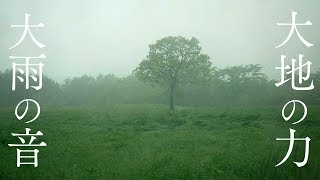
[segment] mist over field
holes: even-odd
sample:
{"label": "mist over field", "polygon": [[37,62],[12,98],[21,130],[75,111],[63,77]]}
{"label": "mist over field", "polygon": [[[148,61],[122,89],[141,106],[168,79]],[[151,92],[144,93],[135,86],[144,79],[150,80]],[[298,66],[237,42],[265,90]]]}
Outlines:
{"label": "mist over field", "polygon": [[[0,179],[194,179],[281,179],[313,180],[320,179],[320,140],[319,127],[320,88],[319,34],[320,24],[319,1],[263,0],[118,0],[54,0],[12,0],[1,2],[0,11]],[[18,166],[17,149],[7,145],[14,143],[24,143],[21,137],[16,137],[11,133],[24,133],[29,127],[32,132],[42,131],[44,136],[39,136],[28,143],[46,142],[47,147],[39,147],[39,165],[36,169],[32,164]],[[44,64],[43,84],[39,91],[35,90],[39,82],[36,70],[30,68],[30,84],[26,85],[24,68],[12,69],[13,63],[24,62],[8,56],[38,56],[43,53],[48,58],[31,61]],[[305,144],[297,141],[288,160],[279,167],[275,167],[286,155],[290,141],[277,141],[276,138],[289,138],[292,129],[296,130],[296,138],[310,138],[310,154],[304,167],[298,168],[293,162],[301,161],[305,153]],[[291,59],[298,59],[300,53],[304,55],[303,63],[312,62],[311,71],[305,65],[302,72],[286,73],[283,78],[288,81],[276,87],[281,77],[281,71],[275,68],[281,65],[281,55],[287,56],[286,64],[291,65]],[[297,23],[312,22],[312,26],[297,26],[301,36],[315,46],[307,48],[295,34],[282,48],[274,48],[284,41],[290,30],[289,26],[277,26],[276,23],[291,23],[291,12],[297,12]],[[24,24],[25,14],[30,14],[30,25],[45,24],[44,28],[31,28],[33,36],[47,47],[38,48],[29,36],[16,48],[9,50],[21,37],[23,29],[9,26]],[[299,100],[305,103],[308,111],[306,118],[298,124],[291,124],[305,113],[302,104],[286,104],[292,100]],[[25,99],[32,99],[41,106],[41,114],[34,122],[27,124],[25,120],[33,117],[40,111],[32,102],[21,102]],[[295,91],[296,87],[310,87],[311,91]],[[293,114],[288,121],[283,120],[292,110]],[[19,120],[18,115],[23,113],[24,107],[26,116]]]}
{"label": "mist over field", "polygon": [[[199,39],[203,52],[209,55],[214,66],[221,68],[237,65],[260,64],[264,66],[263,72],[272,78],[279,79],[279,72],[273,68],[279,66],[280,56],[283,52],[291,58],[297,58],[299,52],[305,54],[307,59],[313,62],[312,68],[316,71],[320,64],[317,60],[319,53],[319,37],[317,32],[320,27],[320,20],[317,8],[320,6],[320,1],[312,0],[307,2],[286,0],[282,1],[273,0],[267,1],[248,0],[240,1],[202,0],[198,1],[140,0],[131,1],[123,0],[63,1],[64,0],[51,1],[47,0],[25,1],[12,0],[2,2],[0,8],[1,19],[0,24],[0,34],[2,38],[0,44],[0,70],[11,69],[11,61],[7,56],[30,54],[36,56],[44,52],[48,58],[45,62],[45,74],[61,83],[66,78],[84,75],[112,74],[122,77],[129,75],[148,53],[148,45],[167,36],[183,36],[187,38],[195,37]],[[30,13],[30,23],[37,24],[42,21],[46,26],[35,31],[35,35],[42,43],[46,44],[47,48],[39,49],[28,39],[19,49],[7,50],[21,37],[22,29],[11,28],[10,25],[24,23],[24,13]],[[291,11],[298,11],[297,22],[304,23],[308,20],[312,22],[312,26],[299,28],[299,32],[309,41],[316,45],[312,48],[306,48],[294,35],[291,41],[281,49],[274,48],[284,40],[289,32],[289,27],[280,27],[275,24],[279,22],[291,22]]]}

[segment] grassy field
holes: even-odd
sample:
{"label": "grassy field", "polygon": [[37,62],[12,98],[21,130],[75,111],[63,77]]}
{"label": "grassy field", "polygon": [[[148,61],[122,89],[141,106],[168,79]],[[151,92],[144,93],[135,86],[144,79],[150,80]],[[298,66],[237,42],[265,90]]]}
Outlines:
{"label": "grassy field", "polygon": [[[178,107],[175,112],[170,112],[166,106],[154,105],[123,105],[119,106],[91,108],[86,107],[68,108],[43,108],[41,118],[27,126],[24,122],[17,120],[14,115],[14,108],[0,109],[0,179],[14,179],[18,178],[31,179],[37,177],[41,179],[82,179],[94,178],[105,179],[305,179],[320,179],[320,131],[319,107],[309,107],[309,113],[306,119],[298,125],[292,125],[281,118],[281,107],[229,108],[190,108]],[[7,144],[20,142],[17,138],[11,136],[11,133],[24,133],[24,127],[29,127],[34,131],[41,130],[45,135],[38,140],[46,142],[48,147],[39,148],[39,167],[35,168],[28,166],[16,167],[16,148],[10,148]],[[297,168],[292,161],[303,161],[304,142],[296,142],[293,153],[287,162],[278,168],[274,167],[286,154],[290,142],[284,141],[275,141],[276,137],[289,137],[289,127],[297,130],[296,137],[304,137],[309,136],[311,140],[309,163],[304,168]]]}

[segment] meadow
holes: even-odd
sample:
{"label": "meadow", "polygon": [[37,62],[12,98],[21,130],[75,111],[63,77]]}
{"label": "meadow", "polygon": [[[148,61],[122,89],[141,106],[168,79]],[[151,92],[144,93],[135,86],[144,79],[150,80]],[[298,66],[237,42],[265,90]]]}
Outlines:
{"label": "meadow", "polygon": [[[308,117],[302,122],[296,125],[286,122],[282,119],[281,112],[282,107],[269,106],[265,107],[239,107],[199,108],[179,107],[174,111],[169,111],[167,106],[159,105],[114,105],[102,107],[43,107],[41,118],[28,125],[16,119],[14,113],[14,108],[0,108],[0,150],[1,154],[0,171],[0,179],[14,179],[18,178],[29,179],[320,179],[320,138],[319,107],[310,105]],[[46,142],[48,146],[39,148],[39,167],[35,168],[30,166],[16,167],[16,148],[7,147],[9,143],[19,143],[18,138],[12,137],[10,133],[24,133],[24,127],[30,127],[33,132],[40,130],[45,134],[37,140]],[[279,167],[274,167],[285,156],[289,145],[289,141],[275,141],[277,137],[289,138],[289,127],[297,130],[296,137],[304,137],[308,136],[312,139],[308,164],[302,168],[297,168],[292,161],[303,161],[304,142],[295,142],[294,151],[288,161]]]}

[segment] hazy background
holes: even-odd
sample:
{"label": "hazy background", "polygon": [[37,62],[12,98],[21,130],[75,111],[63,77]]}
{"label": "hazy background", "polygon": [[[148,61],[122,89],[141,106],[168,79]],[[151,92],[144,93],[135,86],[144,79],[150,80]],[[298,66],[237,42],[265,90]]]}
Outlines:
{"label": "hazy background", "polygon": [[[285,54],[290,58],[297,58],[299,53],[305,54],[306,59],[313,62],[313,71],[317,70],[320,64],[317,58],[319,54],[319,37],[317,33],[320,28],[319,0],[301,1],[282,0],[284,1],[272,0],[267,1],[249,0],[236,1],[226,0],[201,0],[197,1],[167,0],[116,0],[112,1],[92,0],[83,1],[73,0],[66,1],[62,0],[49,1],[45,0],[32,0],[25,1],[11,0],[2,2],[0,8],[1,21],[0,28],[1,39],[0,44],[0,70],[11,68],[11,61],[8,57],[9,55],[24,56],[37,56],[43,53],[48,57],[44,62],[45,66],[45,74],[61,82],[64,78],[88,74],[92,75],[113,73],[117,76],[128,76],[132,71],[148,53],[148,45],[166,36],[173,35],[180,35],[189,38],[193,36],[199,39],[204,52],[209,54],[215,66],[223,67],[253,63],[258,63],[264,65],[264,72],[274,78],[278,79],[281,73],[273,68],[280,64],[280,54]],[[7,50],[19,40],[23,30],[9,27],[13,24],[24,24],[24,13],[30,13],[30,24],[45,23],[46,27],[33,31],[36,38],[48,46],[42,49],[37,48],[29,39],[14,50]],[[307,49],[294,35],[292,40],[278,50],[274,48],[284,40],[289,32],[289,27],[280,27],[275,24],[281,22],[291,22],[291,11],[298,11],[297,22],[304,23],[309,20],[314,25],[298,29],[304,38],[316,46]]]}
{"label": "hazy background", "polygon": [[[51,177],[55,179],[235,179],[319,179],[320,175],[320,120],[320,92],[316,89],[320,87],[319,57],[320,1],[266,0],[130,0],[125,1],[89,0],[5,0],[0,5],[0,139],[0,179],[35,179]],[[154,86],[134,76],[129,76],[148,53],[148,45],[167,36],[184,36],[189,39],[193,36],[199,39],[203,52],[209,54],[214,66],[221,68],[205,83],[200,83],[205,79],[201,79],[195,84],[179,84],[172,94],[172,86]],[[273,68],[280,65],[280,56],[284,54],[291,58],[297,58],[299,53],[305,54],[305,60],[313,61],[311,78],[314,82],[315,90],[309,91],[294,91],[289,82],[277,88],[274,81],[260,72],[262,66],[247,64],[263,64],[263,72],[272,78],[279,79],[281,73]],[[46,54],[44,84],[40,92],[31,88],[26,91],[24,83],[18,83],[15,91],[11,91],[12,81],[12,71],[3,71],[12,67],[12,61],[8,56],[37,56],[41,54]],[[34,133],[39,130],[45,134],[35,141],[45,141],[49,146],[40,149],[38,168],[16,168],[16,149],[7,145],[20,141],[10,133],[23,133],[25,127],[30,127]],[[293,161],[301,161],[304,155],[304,144],[297,142],[291,155],[287,162],[279,167],[275,167],[287,152],[289,142],[279,142],[274,138],[289,137],[289,128],[297,131],[295,136],[299,138],[311,137],[310,154],[307,165],[303,168],[297,168]],[[275,24],[281,22],[291,23],[291,11],[298,11],[297,22],[304,23],[309,20],[314,25],[298,29],[303,37],[316,46],[307,49],[295,36],[283,48],[275,49],[288,35],[290,27],[280,27]],[[10,28],[11,24],[24,24],[24,13],[30,13],[30,24],[45,23],[46,28],[31,30],[37,39],[48,46],[42,49],[37,48],[29,38],[13,51],[9,50],[19,39],[24,29]],[[26,124],[15,117],[14,109],[21,100],[26,98],[36,100],[41,106],[41,116],[34,123]],[[281,115],[283,106],[293,99],[302,100],[308,107],[308,116],[300,124],[292,125],[303,113],[302,106],[298,105],[293,117],[286,123]],[[169,101],[175,99],[176,110],[169,110]],[[37,112],[30,107],[26,118],[33,116]],[[290,113],[289,106],[285,113]],[[191,71],[192,75],[198,71]]]}

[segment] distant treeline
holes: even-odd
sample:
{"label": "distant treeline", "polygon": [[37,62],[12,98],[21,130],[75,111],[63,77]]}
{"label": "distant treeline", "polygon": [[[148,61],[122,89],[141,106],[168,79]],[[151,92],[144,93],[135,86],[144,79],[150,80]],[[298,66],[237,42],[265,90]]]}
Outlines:
{"label": "distant treeline", "polygon": [[[140,81],[133,75],[121,78],[113,75],[100,75],[96,77],[92,77],[87,75],[66,80],[60,84],[45,76],[43,82],[43,88],[39,91],[32,90],[32,88],[26,91],[24,83],[19,83],[16,91],[11,91],[12,79],[12,71],[8,70],[4,72],[0,72],[0,106],[14,106],[23,99],[32,98],[44,105],[51,106],[90,106],[95,105],[99,106],[117,104],[141,104],[145,103],[152,104],[168,104],[168,87],[162,87],[157,85],[145,83]],[[291,80],[279,87],[275,86],[276,81],[268,79],[266,75],[261,72],[262,67],[259,65],[247,65],[245,66],[235,66],[224,69],[216,69],[214,75],[208,83],[195,85],[188,84],[179,86],[176,92],[176,104],[179,106],[245,106],[268,105],[282,105],[290,100],[297,99],[303,100],[307,104],[320,104],[320,95],[317,89],[320,84],[320,72],[312,74],[309,81],[304,85],[309,85],[312,78],[314,81],[315,89],[311,91],[296,91],[291,88]]]}

